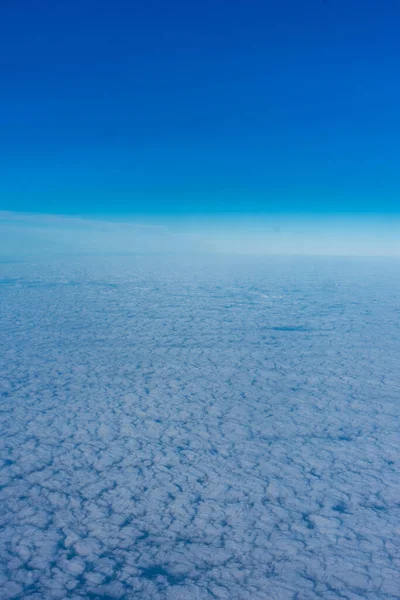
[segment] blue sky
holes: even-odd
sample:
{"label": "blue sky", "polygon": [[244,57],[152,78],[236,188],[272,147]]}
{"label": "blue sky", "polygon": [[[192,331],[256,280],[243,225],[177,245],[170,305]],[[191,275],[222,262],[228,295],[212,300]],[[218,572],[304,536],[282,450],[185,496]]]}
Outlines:
{"label": "blue sky", "polygon": [[5,1],[0,8],[1,93],[0,98],[0,252],[161,252],[218,250],[223,252],[400,255],[400,177],[398,143],[400,136],[400,81],[397,75],[400,56],[400,6],[395,2],[316,1],[300,2],[235,1],[191,2],[95,2]]}
{"label": "blue sky", "polygon": [[66,2],[40,1],[35,3],[3,1],[0,11],[1,96],[0,199],[2,210],[102,217],[254,214],[324,214],[397,213],[399,209],[398,143],[400,131],[400,82],[397,76],[400,54],[400,8],[397,2],[292,1],[274,2],[259,1],[167,2]]}

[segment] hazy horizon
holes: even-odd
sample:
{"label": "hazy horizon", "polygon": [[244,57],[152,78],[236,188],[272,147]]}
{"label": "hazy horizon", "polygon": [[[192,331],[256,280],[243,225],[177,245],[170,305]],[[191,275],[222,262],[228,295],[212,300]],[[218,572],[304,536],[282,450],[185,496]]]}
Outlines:
{"label": "hazy horizon", "polygon": [[212,216],[208,215],[157,217],[144,215],[140,218],[125,217],[110,215],[106,217],[70,216],[59,214],[24,213],[13,211],[2,211],[0,215],[0,255],[54,255],[88,253],[149,253],[154,254],[171,253],[217,253],[258,255],[365,256],[400,257],[400,219],[383,215],[299,215],[265,214],[257,216],[245,214]]}

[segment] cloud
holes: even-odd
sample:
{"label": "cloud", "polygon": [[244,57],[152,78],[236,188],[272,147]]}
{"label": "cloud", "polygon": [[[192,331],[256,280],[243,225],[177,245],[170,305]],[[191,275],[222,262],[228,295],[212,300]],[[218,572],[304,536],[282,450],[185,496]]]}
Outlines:
{"label": "cloud", "polygon": [[393,559],[399,546],[398,499],[399,368],[398,315],[399,276],[391,261],[292,258],[208,260],[198,266],[191,260],[180,263],[173,257],[81,257],[54,262],[36,261],[2,264],[0,307],[0,404],[2,424],[0,463],[0,583],[2,599],[37,599],[138,598],[145,600],[239,599],[244,600],[345,598],[387,600],[398,597],[399,566]]}

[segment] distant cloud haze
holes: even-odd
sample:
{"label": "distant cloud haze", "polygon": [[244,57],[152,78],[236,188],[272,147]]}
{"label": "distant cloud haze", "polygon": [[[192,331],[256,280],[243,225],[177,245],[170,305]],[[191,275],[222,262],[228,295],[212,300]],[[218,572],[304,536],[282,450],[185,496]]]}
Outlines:
{"label": "distant cloud haze", "polygon": [[259,218],[255,216],[202,218],[146,218],[141,222],[127,220],[98,219],[47,214],[22,213],[3,210],[0,214],[0,254],[5,255],[105,253],[147,253],[151,254],[170,253],[223,253],[268,255],[273,254],[375,256],[400,256],[400,221],[397,217],[357,216],[350,217],[330,216],[319,217],[264,215]]}

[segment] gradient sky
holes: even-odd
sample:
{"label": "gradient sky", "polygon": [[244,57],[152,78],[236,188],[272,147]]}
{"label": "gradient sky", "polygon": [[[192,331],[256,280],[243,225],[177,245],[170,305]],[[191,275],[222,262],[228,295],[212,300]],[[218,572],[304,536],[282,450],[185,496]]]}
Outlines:
{"label": "gradient sky", "polygon": [[287,1],[245,0],[113,2],[106,1],[2,0],[0,11],[1,126],[0,147],[0,209],[12,211],[110,217],[134,215],[220,215],[228,214],[399,213],[400,65],[400,3],[393,1]]}

